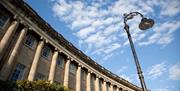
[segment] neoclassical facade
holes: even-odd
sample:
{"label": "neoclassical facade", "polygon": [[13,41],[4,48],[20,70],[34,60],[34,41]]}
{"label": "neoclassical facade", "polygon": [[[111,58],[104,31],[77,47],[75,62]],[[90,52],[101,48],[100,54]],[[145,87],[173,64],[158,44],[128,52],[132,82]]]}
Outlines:
{"label": "neoclassical facade", "polygon": [[75,91],[142,91],[142,89],[135,85],[112,73],[91,59],[65,39],[62,35],[58,33],[46,22],[27,4],[22,0],[0,0],[0,80],[31,80],[29,81],[38,80],[47,80],[52,83],[56,83],[61,84]]}

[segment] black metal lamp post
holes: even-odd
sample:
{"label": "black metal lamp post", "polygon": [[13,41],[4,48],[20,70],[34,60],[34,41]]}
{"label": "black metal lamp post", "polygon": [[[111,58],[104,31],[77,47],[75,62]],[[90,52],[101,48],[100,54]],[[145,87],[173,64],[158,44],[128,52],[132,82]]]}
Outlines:
{"label": "black metal lamp post", "polygon": [[144,17],[141,13],[137,12],[132,12],[128,14],[124,14],[124,21],[125,27],[124,28],[127,34],[131,48],[133,55],[137,70],[137,71],[140,81],[143,91],[147,91],[147,90],[144,78],[142,72],[138,58],[136,53],[132,39],[129,31],[129,25],[126,24],[127,20],[131,19],[135,16],[140,15],[142,19],[139,25],[139,27],[141,30],[145,30],[150,28],[154,25],[154,21],[151,19],[144,18]]}

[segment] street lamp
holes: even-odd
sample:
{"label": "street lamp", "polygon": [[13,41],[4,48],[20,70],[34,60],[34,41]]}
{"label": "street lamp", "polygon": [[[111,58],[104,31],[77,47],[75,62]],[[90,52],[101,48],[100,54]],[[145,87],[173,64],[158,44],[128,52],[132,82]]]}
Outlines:
{"label": "street lamp", "polygon": [[137,70],[137,71],[140,81],[143,91],[147,91],[146,85],[144,79],[140,65],[136,52],[134,46],[131,36],[129,30],[129,25],[126,24],[127,20],[133,19],[134,16],[140,15],[142,19],[141,20],[140,25],[139,23],[139,28],[144,31],[145,30],[151,28],[154,24],[154,20],[146,18],[140,13],[138,12],[131,12],[128,14],[124,14],[124,23],[125,27],[124,28],[127,34],[131,48],[133,55]]}

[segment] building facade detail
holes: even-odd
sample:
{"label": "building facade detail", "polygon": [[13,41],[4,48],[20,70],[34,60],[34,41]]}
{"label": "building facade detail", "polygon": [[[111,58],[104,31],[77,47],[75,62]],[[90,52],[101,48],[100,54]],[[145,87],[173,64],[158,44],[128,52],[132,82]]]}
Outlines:
{"label": "building facade detail", "polygon": [[[8,78],[7,74],[8,75],[9,75],[12,69],[13,65],[15,62],[14,62],[18,53],[19,48],[20,48],[24,38],[25,38],[25,36],[27,32],[27,28],[23,28],[21,31],[16,43],[13,49],[12,48],[12,52],[11,52],[9,57],[3,66],[3,67],[1,71],[1,75],[3,79],[7,80]],[[2,76],[3,75],[5,76]]]}
{"label": "building facade detail", "polygon": [[[22,0],[0,0],[0,8],[2,7],[6,9],[2,12],[9,12],[11,16],[7,16],[6,14],[0,16],[0,21],[1,19],[0,26],[0,80],[27,80],[31,81],[38,80],[47,80],[53,83],[58,83],[70,88],[74,91],[142,91],[142,89],[135,85],[112,73],[97,63],[87,56],[82,52],[75,47],[69,42],[60,34],[58,33],[46,22],[27,4]],[[16,17],[16,19],[13,18]],[[4,27],[7,26],[7,28]]]}
{"label": "building facade detail", "polygon": [[33,81],[35,78],[36,71],[38,66],[38,64],[40,57],[44,44],[44,40],[40,40],[35,53],[34,58],[32,62],[31,68],[29,73],[28,78],[29,81]]}
{"label": "building facade detail", "polygon": [[15,21],[17,20],[13,21],[7,30],[5,34],[1,40],[0,45],[0,58],[2,58],[2,56],[4,53],[7,47],[7,45],[8,45],[10,40],[14,34],[19,24],[19,21]]}
{"label": "building facade detail", "polygon": [[48,80],[52,83],[54,82],[54,78],[55,74],[56,66],[58,56],[58,52],[59,51],[55,50],[53,55],[51,64],[50,69]]}
{"label": "building facade detail", "polygon": [[65,66],[64,81],[64,86],[67,86],[68,88],[69,80],[69,75],[70,63],[71,62],[70,59],[67,59]]}

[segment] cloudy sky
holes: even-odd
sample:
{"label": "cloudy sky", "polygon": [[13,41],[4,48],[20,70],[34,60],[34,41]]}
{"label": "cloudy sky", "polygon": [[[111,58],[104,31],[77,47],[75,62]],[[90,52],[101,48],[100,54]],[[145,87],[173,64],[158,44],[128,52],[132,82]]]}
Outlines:
{"label": "cloudy sky", "polygon": [[123,14],[135,11],[141,12],[145,17],[154,19],[155,24],[152,28],[145,31],[138,30],[138,25],[142,17],[137,16],[127,22],[130,26],[130,30],[139,59],[145,78],[146,83],[148,88],[152,91],[180,91],[180,0],[26,0],[27,3],[44,19],[57,31],[61,34],[76,47],[81,50],[87,55],[100,64],[109,70],[118,75],[139,86],[140,84],[137,75],[136,69],[133,58],[130,48],[126,33],[123,28],[124,27],[123,20]]}

